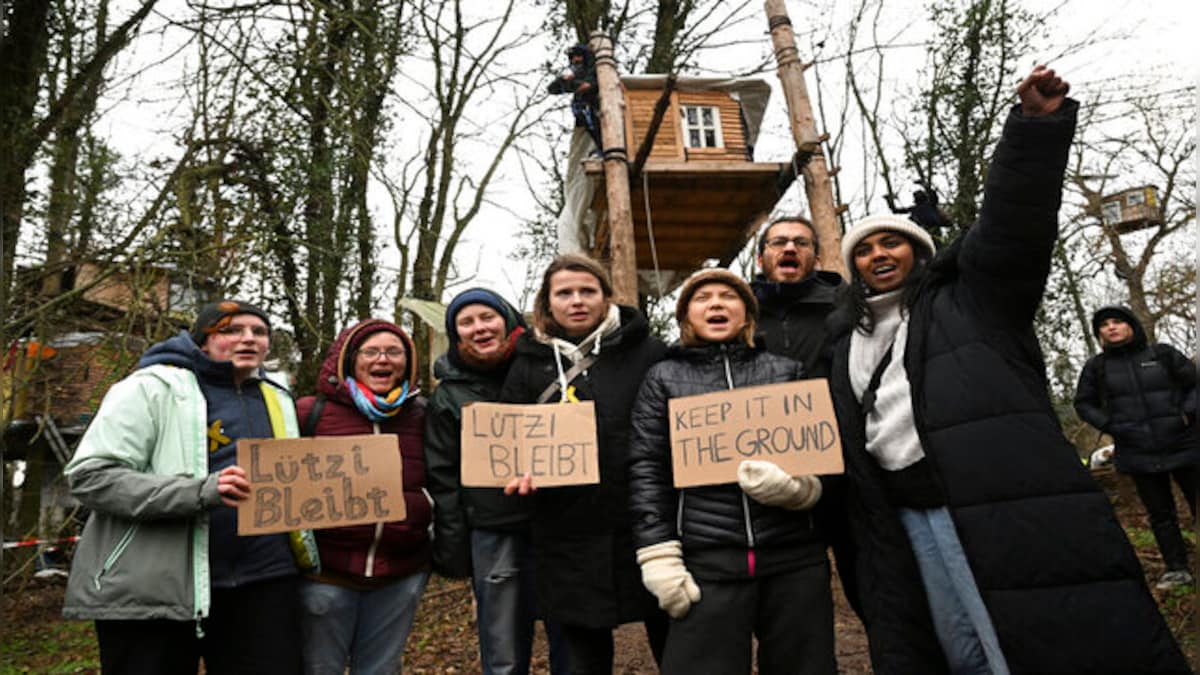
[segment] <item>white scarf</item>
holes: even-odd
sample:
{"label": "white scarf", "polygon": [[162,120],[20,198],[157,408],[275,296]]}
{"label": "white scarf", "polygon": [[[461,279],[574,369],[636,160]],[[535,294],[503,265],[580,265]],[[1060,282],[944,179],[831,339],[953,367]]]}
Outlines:
{"label": "white scarf", "polygon": [[915,425],[911,387],[905,368],[904,357],[908,337],[909,315],[901,305],[904,289],[900,289],[866,299],[874,311],[875,327],[870,335],[856,328],[851,337],[848,361],[852,390],[860,401],[876,369],[887,351],[891,348],[892,358],[884,371],[877,390],[874,407],[866,419],[866,448],[884,470],[895,471],[908,467],[925,456]]}
{"label": "white scarf", "polygon": [[542,333],[539,329],[534,332],[537,340],[552,347],[555,354],[554,360],[557,367],[561,402],[567,400],[568,385],[560,356],[565,357],[574,365],[584,359],[590,352],[596,356],[600,355],[602,339],[620,327],[620,310],[618,304],[610,303],[607,315],[588,336],[576,343]]}

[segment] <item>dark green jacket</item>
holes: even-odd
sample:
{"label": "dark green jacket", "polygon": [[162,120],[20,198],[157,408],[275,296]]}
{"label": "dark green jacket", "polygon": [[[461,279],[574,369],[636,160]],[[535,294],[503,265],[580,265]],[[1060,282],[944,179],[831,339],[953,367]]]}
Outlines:
{"label": "dark green jacket", "polygon": [[458,578],[471,576],[470,531],[476,529],[507,532],[524,531],[528,526],[532,505],[528,497],[506,497],[499,488],[465,488],[460,483],[461,431],[461,408],[467,403],[498,400],[507,369],[485,372],[455,366],[444,354],[436,360],[434,373],[441,383],[430,397],[426,413],[425,449],[426,457],[427,487],[435,502],[434,520],[433,563],[435,571],[444,576]]}

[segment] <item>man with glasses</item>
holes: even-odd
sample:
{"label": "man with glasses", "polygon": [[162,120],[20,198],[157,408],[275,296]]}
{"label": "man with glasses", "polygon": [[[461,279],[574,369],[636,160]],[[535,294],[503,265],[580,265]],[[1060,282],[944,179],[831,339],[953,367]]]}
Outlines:
{"label": "man with glasses", "polygon": [[298,436],[295,407],[287,391],[264,377],[263,366],[271,338],[268,316],[260,309],[242,301],[226,300],[203,306],[192,329],[152,346],[140,359],[136,372],[111,387],[64,473],[69,477],[73,495],[92,512],[75,554],[64,606],[65,617],[95,620],[103,673],[194,674],[202,657],[209,673],[298,673],[300,669],[298,597],[299,569],[317,566],[317,552],[310,532],[238,537],[235,506],[250,495],[246,471],[235,464],[238,439]]}
{"label": "man with glasses", "polygon": [[759,236],[757,261],[761,271],[751,283],[759,303],[759,333],[764,335],[767,351],[800,361],[809,377],[823,377],[828,371],[823,355],[826,339],[824,324],[826,316],[832,311],[835,297],[842,280],[837,273],[816,270],[819,241],[810,221],[800,215],[790,215],[774,219]]}

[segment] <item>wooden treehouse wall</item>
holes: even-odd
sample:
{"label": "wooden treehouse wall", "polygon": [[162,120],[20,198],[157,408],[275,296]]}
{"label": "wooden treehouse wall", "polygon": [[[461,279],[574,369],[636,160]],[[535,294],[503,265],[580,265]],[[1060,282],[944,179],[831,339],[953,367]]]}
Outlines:
{"label": "wooden treehouse wall", "polygon": [[[720,91],[677,91],[672,93],[670,104],[656,135],[654,145],[649,156],[649,161],[709,161],[748,160],[745,136],[740,113],[740,103],[732,98],[728,93]],[[681,125],[681,106],[715,106],[719,112],[723,142],[723,148],[687,148],[685,153]],[[654,108],[661,95],[661,89],[627,89],[625,93],[627,110],[626,129],[630,154],[635,153],[646,133],[653,116]]]}

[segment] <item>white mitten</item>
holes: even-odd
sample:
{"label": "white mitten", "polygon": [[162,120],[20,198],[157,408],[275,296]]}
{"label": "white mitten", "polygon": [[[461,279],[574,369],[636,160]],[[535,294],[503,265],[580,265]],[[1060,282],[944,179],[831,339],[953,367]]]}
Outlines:
{"label": "white mitten", "polygon": [[683,561],[681,541],[670,540],[661,543],[639,548],[637,552],[637,560],[642,570],[643,583],[648,590],[658,598],[660,607],[666,611],[672,618],[679,619],[687,614],[692,604],[701,600],[701,593],[691,574],[686,568]]}
{"label": "white mitten", "polygon": [[819,479],[809,475],[797,477],[790,476],[775,464],[769,461],[745,460],[738,467],[738,484],[747,495],[759,503],[794,510],[803,510],[812,508],[821,497],[822,487]]}

